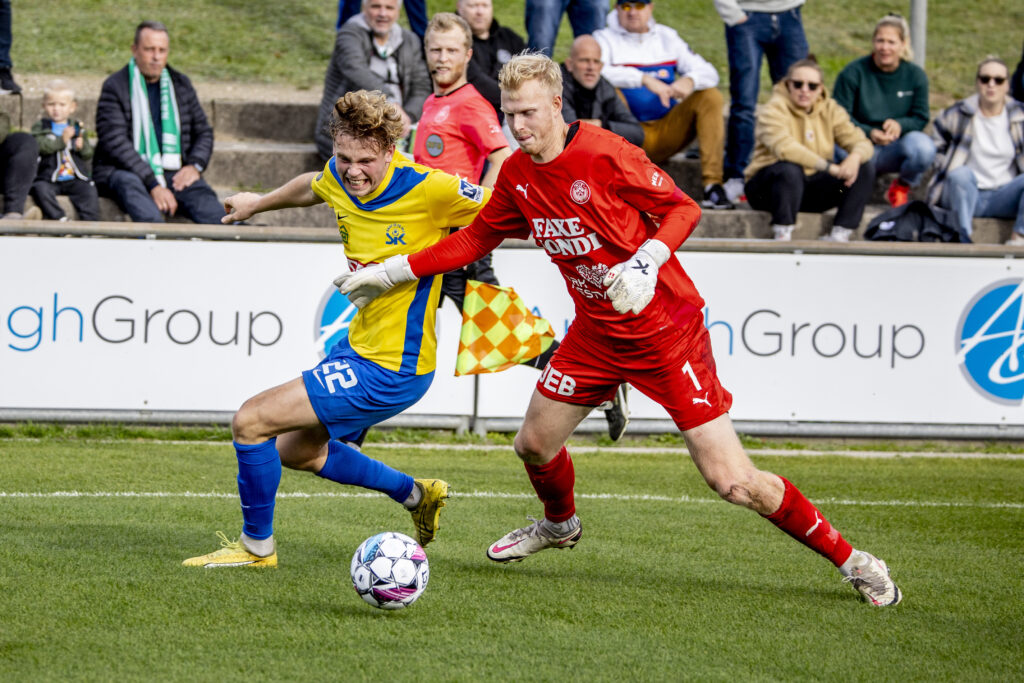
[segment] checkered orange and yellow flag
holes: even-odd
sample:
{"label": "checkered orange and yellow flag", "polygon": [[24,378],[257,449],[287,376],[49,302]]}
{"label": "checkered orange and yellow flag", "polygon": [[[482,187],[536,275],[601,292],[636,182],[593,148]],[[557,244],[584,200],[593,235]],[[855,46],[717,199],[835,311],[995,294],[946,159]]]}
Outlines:
{"label": "checkered orange and yellow flag", "polygon": [[533,315],[523,301],[512,288],[496,286],[473,280],[468,280],[463,308],[463,320],[455,372],[456,376],[498,372],[527,361],[546,351],[554,341],[554,330],[546,319]]}

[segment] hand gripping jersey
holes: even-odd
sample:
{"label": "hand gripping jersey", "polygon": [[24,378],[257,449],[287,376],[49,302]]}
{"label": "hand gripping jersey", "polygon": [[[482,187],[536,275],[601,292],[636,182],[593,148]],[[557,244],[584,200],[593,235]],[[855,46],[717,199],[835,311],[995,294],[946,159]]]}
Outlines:
{"label": "hand gripping jersey", "polygon": [[503,134],[494,110],[473,85],[467,84],[444,96],[430,95],[425,102],[422,115],[418,123],[413,153],[416,162],[477,182],[481,179],[484,163],[489,154],[509,145]]}
{"label": "hand gripping jersey", "polygon": [[651,337],[671,325],[680,326],[701,315],[704,302],[676,258],[672,258],[660,269],[655,298],[639,315],[616,313],[601,282],[611,267],[630,258],[645,240],[655,236],[674,251],[691,232],[699,220],[700,210],[696,203],[675,186],[674,182],[639,149],[613,133],[585,123],[571,125],[564,152],[550,162],[538,165],[519,149],[505,162],[491,200],[473,223],[436,247],[409,257],[413,272],[419,275],[444,272],[495,248],[505,238],[532,239],[560,270],[575,304],[576,317],[573,325],[613,339],[629,340]]}
{"label": "hand gripping jersey", "polygon": [[[467,181],[409,161],[396,152],[379,187],[369,195],[357,198],[345,190],[332,157],[311,184],[312,190],[334,210],[350,268],[354,270],[399,254],[410,254],[432,245],[448,234],[449,228],[468,224],[487,201],[490,191]],[[390,370],[425,374],[434,370],[436,361],[435,317],[440,291],[441,277],[428,277],[399,285],[376,299],[358,312],[348,328],[348,342],[359,355]]]}

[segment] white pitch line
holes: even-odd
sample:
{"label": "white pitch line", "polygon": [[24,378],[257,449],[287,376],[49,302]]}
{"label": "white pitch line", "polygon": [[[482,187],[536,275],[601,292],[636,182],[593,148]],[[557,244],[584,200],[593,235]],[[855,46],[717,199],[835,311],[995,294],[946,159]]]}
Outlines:
{"label": "white pitch line", "polygon": [[[237,492],[138,492],[130,491],[108,492],[64,491],[42,492],[0,492],[0,499],[119,498],[189,498],[212,499],[237,499]],[[882,500],[856,500],[833,498],[824,498],[815,502],[822,504],[848,506],[949,508],[1024,509],[1024,503],[1003,502]],[[715,504],[722,503],[721,499],[684,496],[671,496],[644,494],[576,493],[576,498],[592,500],[607,500],[619,502],[642,501],[690,504]],[[278,492],[277,499],[335,499],[383,497],[383,494],[372,492]],[[496,498],[534,500],[536,495],[529,493],[515,493],[487,491],[455,492],[452,497],[461,498],[492,499]]]}
{"label": "white pitch line", "polygon": [[[797,449],[748,449],[747,454],[754,456],[789,457],[826,457],[831,456],[864,459],[928,458],[935,459],[972,459],[1024,461],[1024,454],[1016,453],[944,452],[845,450]],[[412,450],[465,452],[470,451],[505,452],[512,454],[512,446],[499,444],[457,444],[382,442],[371,442],[364,445],[365,450]],[[614,446],[578,446],[570,446],[570,451],[574,454],[610,453],[615,454],[674,454],[688,458],[688,450],[683,446],[656,446],[652,447]],[[230,441],[202,441],[168,440],[148,442],[157,445],[194,445],[231,447]],[[93,443],[112,444],[125,442],[117,439],[95,439]],[[16,438],[9,441],[42,442],[40,438]]]}

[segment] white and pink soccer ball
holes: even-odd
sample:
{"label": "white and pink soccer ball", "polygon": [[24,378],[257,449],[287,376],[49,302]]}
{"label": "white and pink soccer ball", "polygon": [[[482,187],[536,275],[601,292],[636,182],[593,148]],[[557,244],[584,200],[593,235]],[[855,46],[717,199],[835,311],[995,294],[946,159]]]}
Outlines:
{"label": "white and pink soccer ball", "polygon": [[417,600],[427,586],[429,575],[428,560],[422,547],[410,537],[396,532],[383,532],[366,539],[355,552],[351,564],[351,576],[356,592],[369,604],[382,609],[393,610],[405,608]]}

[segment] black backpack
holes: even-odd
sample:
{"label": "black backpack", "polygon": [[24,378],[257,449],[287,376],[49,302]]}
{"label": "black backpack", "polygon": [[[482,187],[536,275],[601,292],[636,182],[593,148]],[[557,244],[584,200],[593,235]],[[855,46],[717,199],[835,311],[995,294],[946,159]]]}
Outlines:
{"label": "black backpack", "polygon": [[919,200],[913,200],[903,205],[882,212],[869,222],[864,234],[864,239],[878,241],[910,241],[960,243],[971,243],[971,238],[958,227],[955,215],[952,211],[929,205]]}

